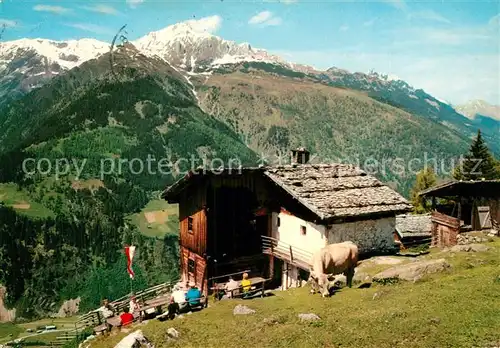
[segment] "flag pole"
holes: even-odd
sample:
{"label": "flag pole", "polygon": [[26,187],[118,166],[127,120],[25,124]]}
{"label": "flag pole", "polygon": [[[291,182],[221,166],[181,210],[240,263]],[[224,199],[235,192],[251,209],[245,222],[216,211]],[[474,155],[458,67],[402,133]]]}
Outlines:
{"label": "flag pole", "polygon": [[133,288],[133,280],[135,275],[133,271],[132,266],[133,259],[135,255],[135,251],[136,247],[134,246],[125,245],[125,253],[127,260],[127,271],[129,275],[130,279],[130,293],[132,296]]}

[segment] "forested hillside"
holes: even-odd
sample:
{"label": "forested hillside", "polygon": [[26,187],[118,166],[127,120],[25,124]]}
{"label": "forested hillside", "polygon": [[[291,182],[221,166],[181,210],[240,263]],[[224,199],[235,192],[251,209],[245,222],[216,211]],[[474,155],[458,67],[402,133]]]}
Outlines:
{"label": "forested hillside", "polygon": [[[178,275],[178,238],[175,234],[145,237],[129,217],[140,212],[167,185],[192,166],[203,165],[202,159],[219,158],[227,163],[232,158],[238,158],[245,164],[255,163],[257,158],[228,126],[203,112],[199,107],[188,81],[165,62],[141,56],[129,45],[116,52],[114,74],[111,70],[109,54],[88,62],[55,79],[0,111],[0,183],[7,183],[0,195],[0,249],[0,283],[7,287],[9,304],[17,307],[19,316],[30,317],[56,310],[61,300],[82,296],[82,310],[96,306],[103,297],[115,298],[131,291],[124,261],[123,246],[129,242],[138,246],[136,277],[133,283],[136,290],[159,282],[175,280]],[[43,207],[44,214],[33,214],[33,206]],[[191,159],[195,160],[175,164],[179,158]],[[54,167],[58,162],[63,170],[56,172]],[[161,158],[164,162],[162,169],[157,166]],[[147,158],[156,159],[147,166]],[[116,165],[123,159],[122,170]]]}
{"label": "forested hillside", "polygon": [[406,196],[415,179],[415,173],[423,167],[424,161],[429,160],[428,164],[438,163],[439,169],[451,171],[454,163],[453,159],[466,152],[469,139],[441,124],[405,111],[374,99],[362,92],[328,86],[305,74],[268,65],[243,63],[238,69],[221,69],[206,80],[200,81],[198,87],[202,108],[228,124],[253,150],[269,154],[282,153],[286,161],[290,147],[306,146],[318,161],[348,162],[360,165],[394,187]]}

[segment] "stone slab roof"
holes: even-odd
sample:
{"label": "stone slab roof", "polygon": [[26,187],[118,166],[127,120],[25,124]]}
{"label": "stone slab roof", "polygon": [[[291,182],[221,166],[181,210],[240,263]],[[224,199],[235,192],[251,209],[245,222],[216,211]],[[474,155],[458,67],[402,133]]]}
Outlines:
{"label": "stone slab roof", "polygon": [[[411,211],[411,205],[404,197],[374,177],[369,175],[356,166],[345,164],[298,164],[296,165],[270,166],[255,168],[243,168],[226,174],[235,176],[245,171],[259,172],[276,184],[323,220],[351,217],[356,217],[392,213],[396,214]],[[165,190],[162,194],[162,198],[167,199],[175,197],[179,191],[184,189],[191,178],[200,176],[201,170],[195,175],[189,173]],[[204,169],[202,176],[212,173]],[[219,168],[218,174],[222,173]]]}
{"label": "stone slab roof", "polygon": [[405,214],[396,216],[396,230],[399,235],[404,238],[407,237],[416,237],[431,236],[431,230],[432,226],[430,214],[417,215],[411,214]]}
{"label": "stone slab roof", "polygon": [[368,215],[379,213],[408,211],[411,207],[408,201],[398,193],[372,176],[368,175],[359,168],[352,165],[342,164],[302,164],[294,166],[290,165],[284,166],[269,167],[265,169],[265,175],[283,188],[323,219]]}

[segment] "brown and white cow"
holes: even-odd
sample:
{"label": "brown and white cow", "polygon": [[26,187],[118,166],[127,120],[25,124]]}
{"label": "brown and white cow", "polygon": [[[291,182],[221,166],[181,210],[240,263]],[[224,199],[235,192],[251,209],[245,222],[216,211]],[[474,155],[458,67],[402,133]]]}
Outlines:
{"label": "brown and white cow", "polygon": [[359,254],[357,245],[350,241],[340,243],[330,244],[314,253],[311,262],[309,281],[312,287],[311,293],[321,292],[323,297],[328,296],[329,294],[329,283],[328,278],[332,275],[337,275],[343,273],[347,279],[347,285],[351,288],[355,269],[358,263],[358,256]]}

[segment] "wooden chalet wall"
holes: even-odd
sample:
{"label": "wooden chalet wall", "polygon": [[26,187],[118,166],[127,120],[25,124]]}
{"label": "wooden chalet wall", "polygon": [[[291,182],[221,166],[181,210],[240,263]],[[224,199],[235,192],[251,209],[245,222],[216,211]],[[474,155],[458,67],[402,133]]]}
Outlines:
{"label": "wooden chalet wall", "polygon": [[[247,269],[256,274],[263,272],[261,262],[249,257],[258,255],[262,253],[261,241],[261,235],[269,235],[267,216],[257,217],[256,212],[262,208],[273,209],[267,181],[258,170],[245,170],[238,174],[237,169],[231,174],[211,175],[207,190],[208,230],[207,253],[209,257],[209,277],[236,272]],[[252,219],[256,222],[255,226],[251,225]]]}
{"label": "wooden chalet wall", "polygon": [[[280,187],[264,176],[260,170],[246,170],[240,173],[213,175],[204,175],[198,174],[182,192],[179,198],[180,241],[180,268],[182,281],[194,281],[203,293],[207,294],[207,279],[224,271],[223,264],[228,263],[228,268],[233,268],[237,271],[250,266],[246,260],[251,255],[262,254],[261,235],[271,236],[272,230],[270,213],[274,212],[278,213],[282,207],[291,212],[296,216],[308,221],[314,221],[317,217],[306,209]],[[250,211],[264,208],[269,216],[253,217]],[[255,258],[250,264],[260,269],[272,267],[271,262],[264,266]],[[256,229],[252,234],[250,224],[251,219],[256,219]],[[240,258],[248,264],[238,264]],[[232,254],[224,259],[223,254]]]}
{"label": "wooden chalet wall", "polygon": [[[182,193],[179,204],[180,236],[180,268],[182,280],[187,282],[194,281],[203,293],[207,294],[207,284],[206,279],[207,267],[205,257],[207,246],[207,229],[206,200],[206,181],[200,176],[196,185],[192,185]],[[190,261],[194,264],[194,271],[192,273],[193,267],[189,267]],[[191,229],[188,228],[191,223]]]}
{"label": "wooden chalet wall", "polygon": [[[207,280],[207,267],[206,260],[202,257],[186,248],[181,246],[180,248],[181,258],[181,268],[182,280],[186,282],[195,282],[195,283],[205,295],[208,293]],[[194,272],[191,272],[189,264],[190,260],[194,265]]]}
{"label": "wooden chalet wall", "polygon": [[493,229],[495,229],[500,232],[500,199],[493,199],[489,201],[490,210],[490,214],[492,222]]}
{"label": "wooden chalet wall", "polygon": [[443,247],[452,246],[457,244],[457,237],[460,231],[460,220],[444,214],[437,212],[433,212],[431,216],[432,227],[431,231],[432,235],[431,247]]}

